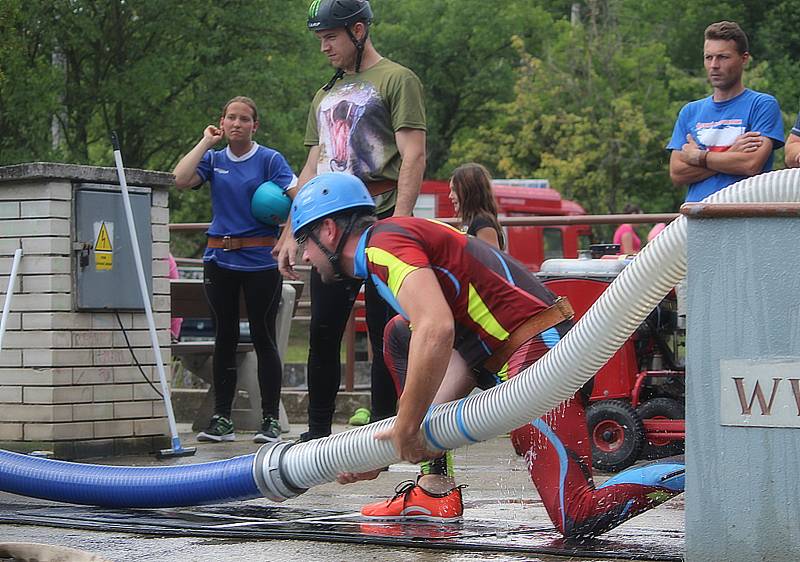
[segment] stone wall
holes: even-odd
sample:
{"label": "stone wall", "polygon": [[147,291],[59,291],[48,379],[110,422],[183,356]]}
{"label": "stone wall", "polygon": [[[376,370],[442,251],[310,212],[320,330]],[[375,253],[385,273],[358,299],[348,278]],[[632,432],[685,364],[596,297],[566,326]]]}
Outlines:
{"label": "stone wall", "polygon": [[[75,188],[82,182],[105,185],[118,191],[116,169],[44,163],[36,163],[0,168],[0,293],[6,296],[14,251],[21,247],[23,252],[0,356],[0,447],[15,451],[50,450],[59,458],[82,458],[153,450],[168,444],[166,419],[162,400],[136,366],[112,311],[84,312],[75,311],[74,276],[78,261],[73,249],[75,226],[73,222]],[[171,174],[133,170],[126,170],[127,185],[146,189],[151,195],[153,299],[152,303],[161,354],[169,374],[170,347],[169,328],[170,290],[168,274],[169,229],[168,188],[173,182]],[[144,375],[159,389],[158,376],[144,311],[126,311],[119,314]]]}

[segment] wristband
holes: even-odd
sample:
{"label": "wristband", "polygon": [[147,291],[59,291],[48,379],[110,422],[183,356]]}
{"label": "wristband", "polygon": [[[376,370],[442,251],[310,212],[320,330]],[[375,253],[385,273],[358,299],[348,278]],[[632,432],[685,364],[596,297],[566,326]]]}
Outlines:
{"label": "wristband", "polygon": [[707,168],[707,162],[708,152],[706,151],[701,151],[701,154],[699,158],[699,165],[704,168]]}

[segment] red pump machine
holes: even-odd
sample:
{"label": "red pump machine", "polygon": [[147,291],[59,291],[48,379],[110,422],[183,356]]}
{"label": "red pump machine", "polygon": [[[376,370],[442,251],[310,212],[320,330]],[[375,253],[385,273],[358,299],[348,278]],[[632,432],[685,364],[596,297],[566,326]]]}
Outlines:
{"label": "red pump machine", "polygon": [[[586,412],[592,446],[593,464],[598,469],[612,471],[622,470],[641,458],[658,458],[682,452],[685,433],[684,414],[684,364],[678,357],[685,331],[679,313],[674,290],[650,315],[642,325],[595,376],[589,407]],[[550,290],[570,299],[578,321],[628,263],[626,257],[608,256],[593,260],[590,252],[583,252],[579,259],[556,259],[544,261],[538,276]]]}

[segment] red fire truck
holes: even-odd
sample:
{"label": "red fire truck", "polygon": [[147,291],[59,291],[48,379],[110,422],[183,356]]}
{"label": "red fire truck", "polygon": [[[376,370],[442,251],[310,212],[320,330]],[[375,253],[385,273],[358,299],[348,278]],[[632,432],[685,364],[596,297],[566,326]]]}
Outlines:
{"label": "red fire truck", "polygon": [[[524,263],[532,271],[538,271],[543,260],[554,258],[577,258],[579,249],[588,247],[592,229],[587,225],[572,225],[568,226],[525,226],[505,227],[508,253]],[[550,187],[547,180],[537,179],[521,180],[493,180],[493,187],[498,207],[498,214],[502,217],[525,216],[552,216],[585,215],[585,211],[580,205],[572,201],[562,199],[560,193]],[[416,216],[448,218],[455,215],[454,207],[449,199],[449,182],[440,180],[425,180],[423,184],[414,212]]]}

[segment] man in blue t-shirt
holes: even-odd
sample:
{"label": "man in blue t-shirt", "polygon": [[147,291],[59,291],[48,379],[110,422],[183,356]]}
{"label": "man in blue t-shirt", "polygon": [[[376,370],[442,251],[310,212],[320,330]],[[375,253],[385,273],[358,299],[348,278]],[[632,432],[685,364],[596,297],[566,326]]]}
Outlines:
{"label": "man in blue t-shirt", "polygon": [[800,167],[800,112],[797,117],[794,125],[786,142],[785,151],[785,165],[790,168],[795,167]]}
{"label": "man in blue t-shirt", "polygon": [[744,88],[742,80],[743,70],[750,56],[747,36],[735,22],[721,21],[706,27],[704,38],[704,65],[714,92],[711,96],[688,103],[680,111],[671,140],[667,147],[671,151],[669,172],[675,186],[688,185],[687,202],[698,201],[744,178],[771,170],[773,162],[773,152],[784,144],[782,118],[777,100],[773,96]]}

